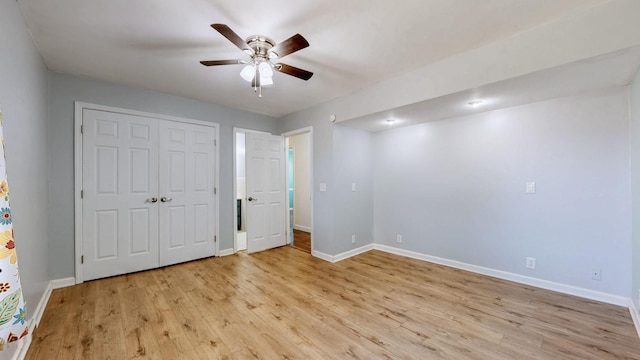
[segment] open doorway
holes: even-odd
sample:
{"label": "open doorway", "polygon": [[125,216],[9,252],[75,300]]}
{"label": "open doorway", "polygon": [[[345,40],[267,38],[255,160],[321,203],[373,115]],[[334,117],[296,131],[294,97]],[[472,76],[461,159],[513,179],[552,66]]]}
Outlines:
{"label": "open doorway", "polygon": [[235,215],[236,225],[235,227],[236,235],[235,247],[234,252],[245,250],[247,249],[246,218],[246,172],[245,161],[245,132],[241,129],[234,129],[235,151],[235,172],[234,176],[235,182],[234,186],[235,190],[235,203],[236,217]]}
{"label": "open doorway", "polygon": [[310,253],[312,252],[312,168],[311,154],[312,152],[311,128],[307,128],[285,134],[287,153],[287,202],[289,207],[288,216],[289,233],[290,245],[295,248]]}
{"label": "open doorway", "polygon": [[[312,127],[281,134],[282,143],[277,147],[282,149],[282,160],[283,166],[279,168],[284,170],[279,181],[282,186],[282,216],[276,221],[277,216],[267,216],[281,224],[286,241],[281,244],[294,244],[309,253],[313,253],[312,238],[313,221],[312,190],[313,179],[312,158]],[[250,164],[255,167],[255,161],[248,160],[249,154],[255,151],[247,148],[250,143],[254,144],[255,136],[279,138],[264,132],[238,128],[233,128],[233,152],[234,156],[233,167],[234,178],[233,185],[235,198],[233,206],[234,222],[235,228],[233,253],[240,251],[252,251],[251,247],[255,226],[251,226],[252,216],[248,210],[250,206],[261,205],[255,200],[261,200],[261,196],[256,196],[255,189],[250,192],[251,175]],[[275,226],[269,226],[263,229],[275,229]],[[266,178],[276,178],[270,175]]]}

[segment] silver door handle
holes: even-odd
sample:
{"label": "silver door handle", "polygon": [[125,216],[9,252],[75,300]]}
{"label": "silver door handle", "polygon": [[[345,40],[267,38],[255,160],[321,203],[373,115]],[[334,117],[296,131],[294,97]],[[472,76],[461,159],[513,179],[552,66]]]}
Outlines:
{"label": "silver door handle", "polygon": [[153,197],[151,198],[146,200],[145,202],[150,203],[155,203],[159,200],[155,197]]}
{"label": "silver door handle", "polygon": [[257,201],[258,199],[252,197],[248,197],[248,199],[246,200],[251,201]]}
{"label": "silver door handle", "polygon": [[172,198],[163,197],[159,200],[164,203],[164,202],[168,202],[172,201]]}

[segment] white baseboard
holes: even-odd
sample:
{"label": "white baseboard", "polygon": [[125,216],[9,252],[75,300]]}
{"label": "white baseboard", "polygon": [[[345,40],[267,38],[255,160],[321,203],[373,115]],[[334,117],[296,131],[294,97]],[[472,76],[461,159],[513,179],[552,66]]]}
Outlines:
{"label": "white baseboard", "polygon": [[33,316],[31,320],[30,333],[32,333],[34,329],[38,326],[45,310],[53,289],[53,281],[50,281],[45,290],[36,308],[33,313]]}
{"label": "white baseboard", "polygon": [[311,253],[312,256],[316,257],[329,262],[335,262],[333,256],[316,250],[312,250]]}
{"label": "white baseboard", "polygon": [[[54,289],[53,285],[54,281],[50,281],[47,285],[43,294],[35,309],[33,311],[31,319],[28,322],[29,334],[17,342],[17,346],[11,359],[14,360],[21,360],[25,358],[33,338],[33,332],[38,326],[45,310],[53,289]],[[75,278],[73,283],[75,285]]]}
{"label": "white baseboard", "polygon": [[17,346],[15,351],[11,359],[14,360],[21,360],[25,359],[27,353],[32,341],[33,337],[32,331],[36,328],[29,325],[30,333],[17,342]]}
{"label": "white baseboard", "polygon": [[306,232],[311,233],[311,229],[310,227],[294,224],[293,227],[293,229],[302,231]]}
{"label": "white baseboard", "polygon": [[374,249],[374,244],[368,244],[363,246],[334,256],[334,261],[332,262],[337,262],[369,251]]}
{"label": "white baseboard", "polygon": [[472,272],[514,282],[554,291],[611,304],[628,307],[630,299],[626,297],[610,294],[588,289],[573,286],[521,275],[474,265],[415,252],[379,244],[374,244],[374,249],[398,255],[434,263]]}
{"label": "white baseboard", "polygon": [[219,255],[220,257],[232,255],[234,254],[234,249],[232,248],[228,249],[219,250]]}
{"label": "white baseboard", "polygon": [[637,309],[634,302],[630,300],[628,305],[631,316],[637,333],[640,338],[640,314]]}
{"label": "white baseboard", "polygon": [[312,251],[312,255],[319,258],[333,263],[364,253],[374,249],[374,244],[369,244],[364,246],[335,255],[331,255],[327,254],[317,251]]}
{"label": "white baseboard", "polygon": [[57,289],[75,285],[76,281],[75,277],[67,277],[69,278],[56,279],[51,281],[51,285],[53,289]]}

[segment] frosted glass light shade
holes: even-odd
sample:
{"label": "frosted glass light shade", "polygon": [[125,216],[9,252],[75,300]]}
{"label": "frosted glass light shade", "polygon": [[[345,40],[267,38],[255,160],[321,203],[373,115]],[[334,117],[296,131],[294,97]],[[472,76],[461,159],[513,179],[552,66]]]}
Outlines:
{"label": "frosted glass light shade", "polygon": [[240,73],[240,75],[245,81],[250,82],[252,81],[255,75],[255,66],[253,65],[248,65],[244,67]]}
{"label": "frosted glass light shade", "polygon": [[273,84],[273,80],[272,77],[265,77],[261,75],[260,80],[261,82],[261,86],[266,86],[271,85]]}
{"label": "frosted glass light shade", "polygon": [[268,63],[264,62],[261,62],[259,65],[260,74],[261,76],[261,81],[262,79],[263,78],[271,78],[273,75],[273,71],[271,67]]}

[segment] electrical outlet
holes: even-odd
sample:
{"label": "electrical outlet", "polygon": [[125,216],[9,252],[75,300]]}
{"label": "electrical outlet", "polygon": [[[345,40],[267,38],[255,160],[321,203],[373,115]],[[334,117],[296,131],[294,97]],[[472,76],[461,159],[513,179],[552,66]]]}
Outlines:
{"label": "electrical outlet", "polygon": [[396,238],[396,242],[398,243],[402,243],[402,235],[398,234]]}
{"label": "electrical outlet", "polygon": [[356,235],[352,235],[351,240],[352,244],[355,244],[356,242]]}
{"label": "electrical outlet", "polygon": [[591,279],[596,280],[601,280],[601,269],[593,269],[591,272]]}
{"label": "electrical outlet", "polygon": [[535,270],[536,266],[536,258],[531,257],[527,257],[526,260],[526,267],[529,269]]}

